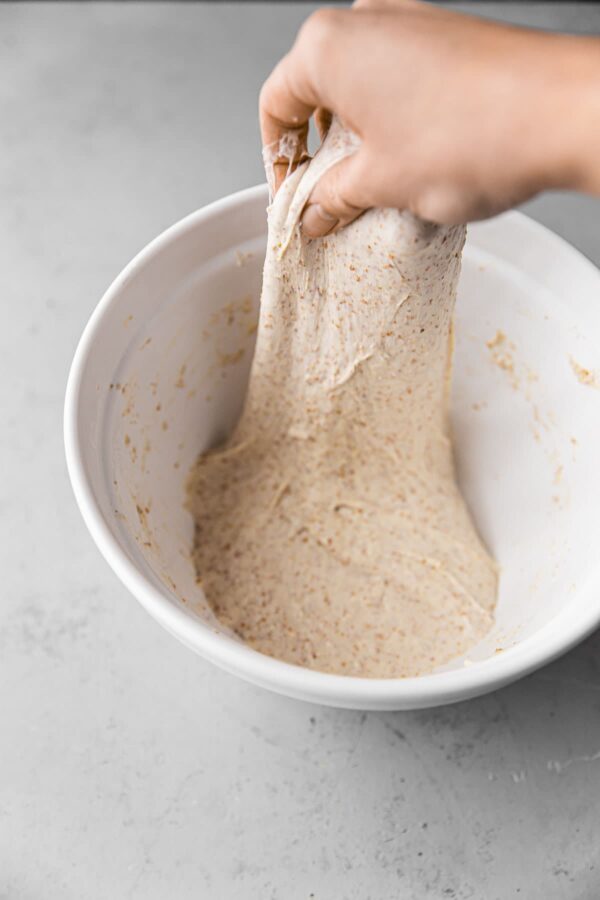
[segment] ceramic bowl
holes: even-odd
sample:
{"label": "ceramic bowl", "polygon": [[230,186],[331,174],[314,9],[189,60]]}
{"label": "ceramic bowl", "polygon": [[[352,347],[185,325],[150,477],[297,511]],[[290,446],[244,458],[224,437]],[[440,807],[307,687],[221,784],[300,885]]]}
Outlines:
{"label": "ceramic bowl", "polygon": [[502,568],[495,629],[466,655],[430,675],[404,679],[362,679],[325,674],[286,664],[251,650],[220,626],[197,585],[190,557],[193,525],[184,505],[186,476],[199,452],[225,437],[240,415],[251,362],[266,237],[267,188],[258,186],[211,204],[171,227],[142,251],[115,280],[92,315],[78,346],[68,382],[65,417],[66,452],[71,481],[85,522],[106,561],[148,612],[179,641],[228,672],[281,694],[327,705],[365,709],[408,709],[445,704],[487,692],[513,681],[563,653],[595,628],[600,621],[600,464],[600,272],[559,237],[515,211],[469,229],[457,304],[452,420],[459,480],[480,531]]}

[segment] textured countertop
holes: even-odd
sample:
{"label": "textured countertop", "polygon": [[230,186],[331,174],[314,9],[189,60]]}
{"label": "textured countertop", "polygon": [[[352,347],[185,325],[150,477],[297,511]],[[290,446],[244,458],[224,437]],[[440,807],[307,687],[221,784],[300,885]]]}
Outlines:
{"label": "textured countertop", "polygon": [[[270,695],[217,670],[179,645],[149,618],[110,572],[89,537],[73,500],[65,471],[61,429],[63,394],[70,361],[81,330],[106,286],[138,249],[172,222],[212,199],[262,180],[255,112],[258,87],[311,7],[307,5],[77,4],[6,4],[0,5],[0,281],[4,322],[2,330],[0,527],[3,582],[0,616],[0,894],[1,900],[70,900],[215,898],[219,900],[420,900],[595,899],[600,893],[600,633],[546,669],[498,693],[456,706],[413,713],[365,714],[318,708]],[[529,206],[531,212],[600,263],[600,201],[551,195]],[[600,5],[523,3],[469,7],[515,21],[574,30],[600,30]]]}

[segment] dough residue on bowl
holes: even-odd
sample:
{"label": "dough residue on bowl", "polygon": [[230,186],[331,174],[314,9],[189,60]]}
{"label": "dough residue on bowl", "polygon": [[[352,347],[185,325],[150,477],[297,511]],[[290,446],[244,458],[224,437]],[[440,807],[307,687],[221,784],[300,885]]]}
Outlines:
{"label": "dough residue on bowl", "polygon": [[465,233],[462,227],[437,227],[395,210],[373,210],[337,234],[312,242],[303,236],[297,220],[321,173],[355,148],[354,139],[335,122],[318,156],[286,179],[269,211],[269,233],[256,349],[244,412],[227,444],[200,456],[190,476],[188,502],[195,521],[194,558],[199,581],[217,618],[249,645],[266,654],[315,670],[362,677],[404,677],[430,672],[475,644],[492,627],[498,570],[479,537],[456,483],[448,416],[453,310]]}

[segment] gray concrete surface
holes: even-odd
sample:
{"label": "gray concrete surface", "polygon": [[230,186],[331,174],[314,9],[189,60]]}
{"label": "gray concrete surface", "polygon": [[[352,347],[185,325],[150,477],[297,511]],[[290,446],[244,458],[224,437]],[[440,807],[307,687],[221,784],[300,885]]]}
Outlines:
{"label": "gray concrete surface", "polygon": [[[309,5],[69,4],[0,4],[0,162],[1,410],[0,553],[3,582],[0,606],[0,896],[3,900],[210,899],[221,900],[462,900],[551,899],[594,900],[600,893],[600,634],[534,676],[493,695],[449,708],[406,714],[364,714],[316,708],[269,695],[219,672],[180,646],[149,619],[113,576],[91,542],[72,498],[62,458],[61,409],[68,366],[83,325],[108,283],[137,250],[162,229],[202,203],[262,179],[255,114],[257,90],[264,76],[289,43]],[[576,197],[548,197],[531,204],[530,210],[600,263],[600,202]],[[597,4],[470,5],[515,21],[576,30],[600,30],[600,8]]]}

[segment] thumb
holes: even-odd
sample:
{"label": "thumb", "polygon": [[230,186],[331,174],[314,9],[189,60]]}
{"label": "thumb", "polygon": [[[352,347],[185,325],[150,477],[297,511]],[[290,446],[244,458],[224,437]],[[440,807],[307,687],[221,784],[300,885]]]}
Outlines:
{"label": "thumb", "polygon": [[328,170],[319,180],[305,206],[301,221],[302,232],[309,238],[321,237],[350,223],[370,206],[366,186],[368,186],[368,169],[366,152],[360,147],[357,152],[347,157]]}

